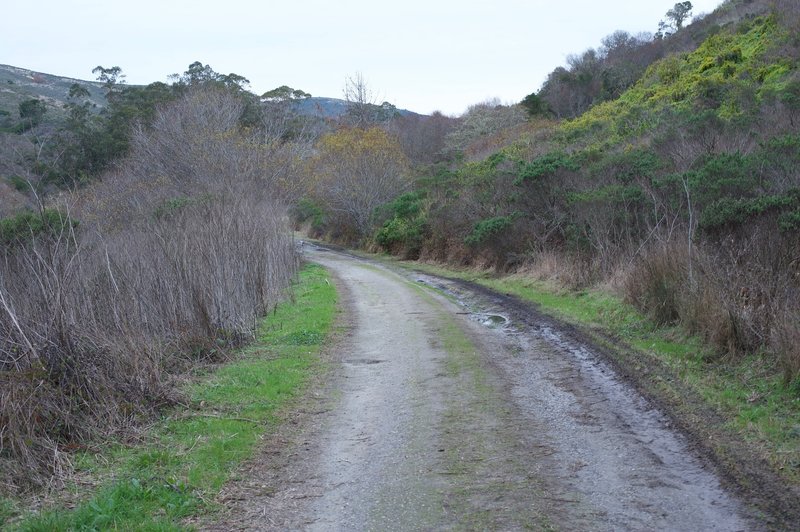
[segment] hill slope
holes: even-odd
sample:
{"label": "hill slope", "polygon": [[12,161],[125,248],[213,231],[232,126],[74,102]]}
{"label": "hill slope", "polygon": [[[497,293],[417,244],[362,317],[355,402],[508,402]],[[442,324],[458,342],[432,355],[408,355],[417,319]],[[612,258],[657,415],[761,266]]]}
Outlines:
{"label": "hill slope", "polygon": [[42,73],[13,66],[0,64],[0,109],[15,114],[20,103],[26,100],[34,98],[43,99],[53,108],[60,109],[67,103],[70,87],[77,82],[89,91],[89,99],[96,107],[102,107],[106,105],[103,83],[82,80]]}
{"label": "hill slope", "polygon": [[[674,379],[685,379],[726,416],[726,427],[755,444],[777,474],[796,486],[800,483],[800,444],[797,436],[800,402],[800,106],[800,11],[796,2],[774,2],[775,10],[753,15],[755,2],[730,2],[719,8],[722,15],[705,22],[701,33],[691,26],[684,31],[705,36],[697,46],[654,61],[628,90],[568,121],[540,117],[475,144],[494,147],[483,159],[463,157],[420,181],[416,190],[389,203],[378,222],[373,245],[407,256],[494,268],[498,272],[519,272],[527,282],[544,281],[576,292],[578,300],[599,286],[632,305],[656,327],[668,327],[671,335],[695,334],[707,347],[684,354],[666,351],[660,356],[680,369]],[[613,309],[602,321],[612,323],[624,312]],[[740,4],[749,8],[741,18],[730,18]],[[619,326],[626,333],[637,326],[631,322]],[[691,42],[679,31],[673,38]],[[648,351],[661,349],[654,342]]]}

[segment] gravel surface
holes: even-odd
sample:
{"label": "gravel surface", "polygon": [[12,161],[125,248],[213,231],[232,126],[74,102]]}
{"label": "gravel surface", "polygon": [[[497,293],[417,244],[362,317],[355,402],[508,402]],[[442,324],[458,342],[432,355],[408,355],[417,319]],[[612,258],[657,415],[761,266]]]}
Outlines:
{"label": "gravel surface", "polygon": [[400,275],[381,266],[340,253],[316,248],[307,251],[308,258],[332,271],[343,300],[346,331],[331,354],[331,372],[307,394],[306,408],[265,442],[263,451],[224,492],[220,501],[229,509],[219,522],[205,526],[209,529],[278,530],[523,530],[527,529],[604,530],[759,530],[741,503],[725,492],[682,435],[671,428],[667,419],[620,379],[588,346],[578,345],[550,326],[515,323],[503,308],[452,283],[424,275]]}

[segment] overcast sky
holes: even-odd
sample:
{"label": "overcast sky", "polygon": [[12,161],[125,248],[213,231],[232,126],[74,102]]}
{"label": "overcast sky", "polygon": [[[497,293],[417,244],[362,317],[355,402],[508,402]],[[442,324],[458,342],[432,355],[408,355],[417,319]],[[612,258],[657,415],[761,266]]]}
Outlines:
{"label": "overcast sky", "polygon": [[[167,75],[185,70],[191,62],[200,61],[221,73],[237,73],[251,80],[251,90],[258,94],[284,84],[315,95],[341,98],[345,79],[360,71],[380,100],[422,113],[440,110],[448,114],[460,114],[471,104],[496,97],[505,103],[516,102],[540,87],[548,72],[565,62],[567,55],[598,46],[602,37],[620,29],[632,32],[653,31],[675,0],[496,0],[492,1],[406,0],[384,3],[373,0],[308,0],[293,2],[222,0],[6,0],[0,22],[0,63],[81,79],[93,79],[93,66],[120,66],[132,85],[167,80]],[[694,0],[694,14],[712,11],[722,0]]]}

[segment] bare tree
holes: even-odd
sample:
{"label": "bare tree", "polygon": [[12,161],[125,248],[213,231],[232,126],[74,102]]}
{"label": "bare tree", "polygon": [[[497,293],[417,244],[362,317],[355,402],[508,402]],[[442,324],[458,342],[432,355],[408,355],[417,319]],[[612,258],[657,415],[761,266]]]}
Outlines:
{"label": "bare tree", "polygon": [[368,129],[348,128],[323,136],[318,147],[318,153],[313,162],[316,179],[315,193],[319,201],[339,218],[339,225],[349,232],[344,238],[359,239],[367,235],[371,227],[376,208],[407,190],[410,185],[406,159],[397,141],[380,128],[375,127]]}
{"label": "bare tree", "polygon": [[343,93],[347,104],[347,111],[344,118],[346,123],[351,126],[365,128],[376,125],[387,123],[397,115],[397,108],[389,102],[378,103],[378,98],[361,73],[357,71],[355,75],[346,79]]}

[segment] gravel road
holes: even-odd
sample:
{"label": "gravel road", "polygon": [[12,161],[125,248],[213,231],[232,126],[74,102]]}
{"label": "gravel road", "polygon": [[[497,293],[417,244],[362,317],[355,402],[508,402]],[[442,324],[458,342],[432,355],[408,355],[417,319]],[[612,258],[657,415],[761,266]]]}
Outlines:
{"label": "gravel road", "polygon": [[517,324],[502,307],[439,278],[393,272],[381,265],[316,247],[307,252],[307,258],[331,270],[342,296],[346,331],[334,349],[328,380],[310,393],[306,408],[266,444],[263,452],[224,493],[222,501],[230,510],[210,529],[281,530],[756,530],[760,527],[743,504],[724,491],[718,478],[694,455],[686,439],[586,346],[575,344],[552,327]]}

